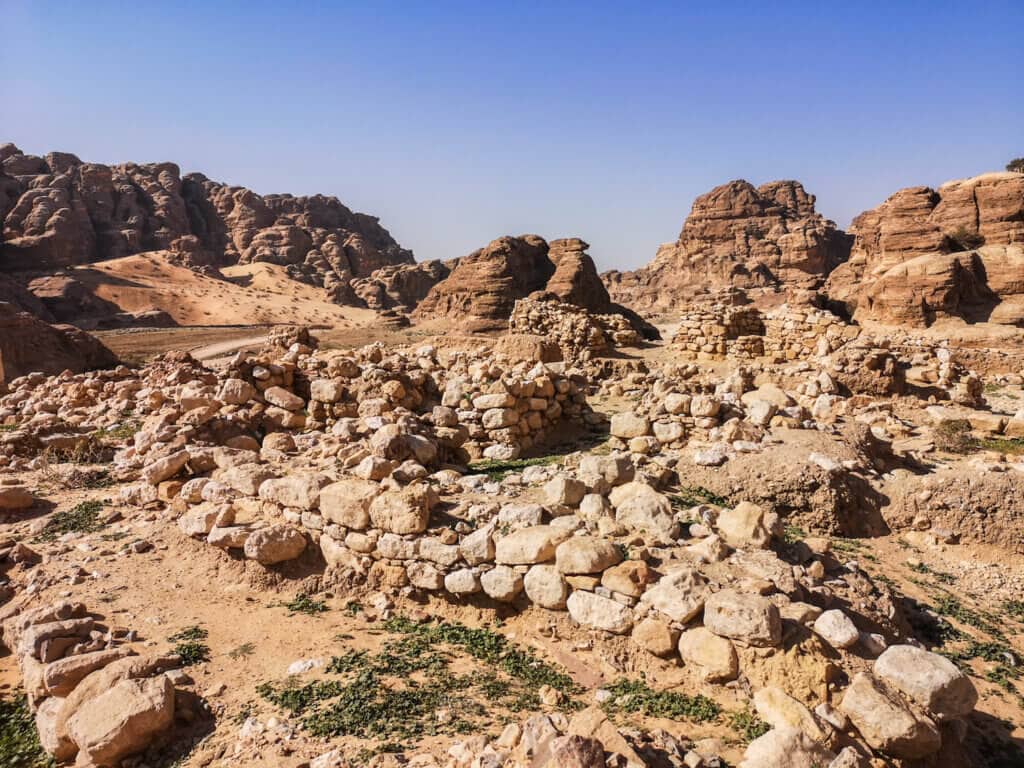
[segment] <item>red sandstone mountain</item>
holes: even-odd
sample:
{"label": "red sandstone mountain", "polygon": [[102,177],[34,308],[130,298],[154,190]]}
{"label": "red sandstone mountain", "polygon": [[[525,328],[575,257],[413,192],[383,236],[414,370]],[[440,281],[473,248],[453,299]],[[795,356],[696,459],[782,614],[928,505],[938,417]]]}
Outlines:
{"label": "red sandstone mountain", "polygon": [[602,275],[612,298],[637,310],[658,311],[682,308],[699,292],[735,286],[742,287],[782,285],[792,287],[815,287],[848,256],[850,239],[814,209],[815,198],[797,181],[775,181],[756,188],[745,180],[736,180],[720,186],[697,198],[676,242],[663,245],[649,265],[633,272],[611,271]]}
{"label": "red sandstone mountain", "polygon": [[988,322],[1024,326],[1024,173],[994,173],[946,183],[936,190],[922,186],[899,190],[881,205],[858,216],[850,227],[855,239],[849,261],[831,273],[826,289],[831,299],[844,303],[856,318],[924,327],[941,318],[959,318],[972,322]]}

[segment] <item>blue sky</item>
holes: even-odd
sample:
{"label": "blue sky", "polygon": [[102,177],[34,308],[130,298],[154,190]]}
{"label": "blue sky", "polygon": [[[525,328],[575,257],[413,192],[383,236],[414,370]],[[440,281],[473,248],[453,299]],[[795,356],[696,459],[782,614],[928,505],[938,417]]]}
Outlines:
{"label": "blue sky", "polygon": [[175,160],[183,169],[262,192],[334,193],[352,208],[374,214],[419,259],[460,256],[502,234],[579,235],[588,241],[600,268],[630,268],[650,261],[659,243],[675,239],[695,196],[730,179],[798,178],[818,199],[818,209],[841,225],[898,189],[997,170],[1024,151],[1024,2],[755,3],[453,2],[293,3],[62,3],[39,0],[0,0],[4,29],[0,39],[0,139],[37,154],[63,149],[95,162]]}

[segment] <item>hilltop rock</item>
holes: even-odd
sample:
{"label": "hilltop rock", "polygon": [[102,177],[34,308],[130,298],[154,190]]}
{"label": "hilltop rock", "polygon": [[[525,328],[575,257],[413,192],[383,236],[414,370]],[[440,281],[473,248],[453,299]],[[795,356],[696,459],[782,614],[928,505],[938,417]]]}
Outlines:
{"label": "hilltop rock", "polygon": [[1024,281],[1020,278],[1024,264],[1024,173],[994,173],[944,184],[936,190],[921,185],[896,192],[881,205],[856,217],[850,231],[855,237],[849,261],[830,276],[826,289],[831,299],[841,302],[859,319],[870,319],[893,325],[927,326],[941,318],[959,318],[972,322],[986,321],[1014,325],[1024,324]]}
{"label": "hilltop rock", "polygon": [[798,181],[775,181],[757,188],[743,179],[719,186],[696,199],[676,242],[662,245],[651,264],[634,272],[610,272],[602,275],[613,299],[638,310],[659,311],[684,307],[698,290],[778,285],[805,287],[818,284],[848,256],[850,239],[830,221],[815,211],[815,200]]}
{"label": "hilltop rock", "polygon": [[443,318],[458,320],[465,330],[476,331],[500,330],[505,327],[516,300],[544,288],[555,271],[555,267],[548,257],[548,244],[538,235],[524,235],[519,237],[501,237],[469,255],[458,260],[447,278],[434,286],[416,309],[415,316],[419,320]]}

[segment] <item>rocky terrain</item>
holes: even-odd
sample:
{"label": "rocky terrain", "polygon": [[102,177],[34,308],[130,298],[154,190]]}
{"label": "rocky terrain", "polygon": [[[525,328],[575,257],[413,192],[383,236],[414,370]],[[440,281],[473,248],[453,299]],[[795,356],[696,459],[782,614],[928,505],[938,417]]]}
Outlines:
{"label": "rocky terrain", "polygon": [[610,272],[603,276],[614,299],[639,311],[657,312],[682,308],[699,292],[727,287],[780,286],[816,288],[831,271],[848,258],[851,238],[815,210],[815,200],[798,181],[776,181],[757,187],[742,179],[719,186],[696,199],[676,242],[663,245],[649,265],[633,272]]}
{"label": "rocky terrain", "polygon": [[[5,207],[0,332],[0,766],[375,768],[1007,768],[1024,762],[1024,353],[1014,319],[1023,175],[1001,174],[901,193],[856,220],[852,239],[821,216],[798,182],[728,183],[697,200],[679,238],[642,271],[599,276],[581,238],[502,237],[465,258],[417,264],[375,224],[330,198],[263,197],[163,165],[97,167],[63,154],[35,158],[3,149]],[[97,330],[110,349],[64,318]]]}
{"label": "rocky terrain", "polygon": [[[954,348],[881,339],[798,297],[760,316],[736,293],[657,343],[624,357],[610,347],[565,345],[557,335],[441,336],[407,344],[326,350],[302,327],[275,333],[264,348],[210,368],[179,352],[138,367],[20,376],[0,400],[0,505],[6,518],[0,550],[4,571],[0,676],[8,722],[0,736],[27,757],[86,765],[475,766],[1012,766],[1024,735],[1022,587],[1024,504],[1017,479],[1024,470],[1024,379],[993,356],[984,376],[965,367]],[[557,301],[522,299],[519,310],[571,306],[566,288]]]}

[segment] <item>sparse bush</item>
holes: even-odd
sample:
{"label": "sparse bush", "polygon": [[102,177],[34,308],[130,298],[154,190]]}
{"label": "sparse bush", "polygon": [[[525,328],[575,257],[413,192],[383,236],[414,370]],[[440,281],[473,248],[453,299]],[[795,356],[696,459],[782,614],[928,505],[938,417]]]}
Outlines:
{"label": "sparse bush", "polygon": [[971,424],[965,419],[948,419],[940,422],[934,429],[934,443],[937,450],[949,453],[966,454],[977,448],[977,442],[971,432]]}
{"label": "sparse bush", "polygon": [[737,732],[742,742],[746,744],[754,740],[768,732],[772,727],[760,719],[755,712],[748,708],[733,713],[730,718],[730,725],[733,730]]}
{"label": "sparse bush", "polygon": [[948,233],[945,235],[947,247],[950,252],[961,252],[974,250],[984,245],[985,241],[983,236],[976,232],[972,232],[962,225],[952,233]]}

